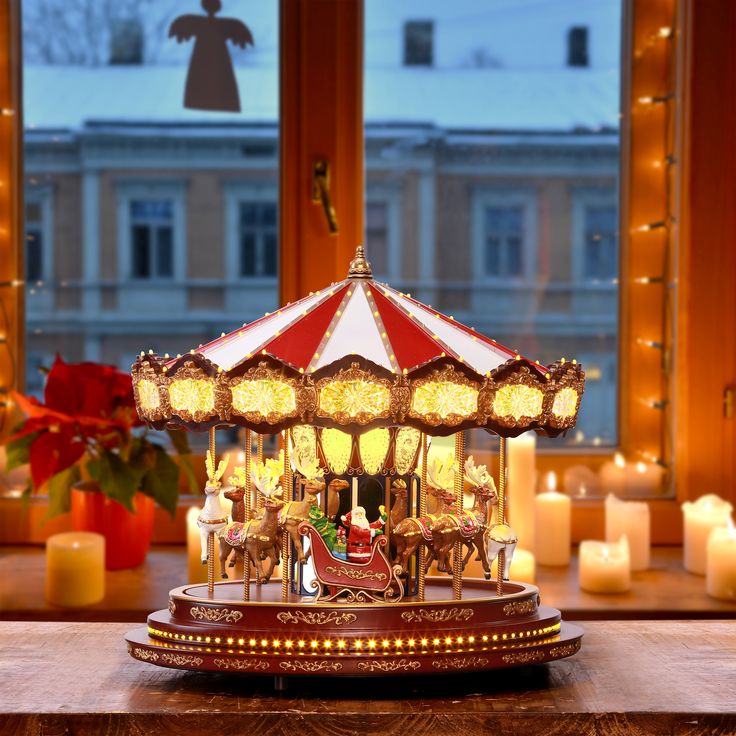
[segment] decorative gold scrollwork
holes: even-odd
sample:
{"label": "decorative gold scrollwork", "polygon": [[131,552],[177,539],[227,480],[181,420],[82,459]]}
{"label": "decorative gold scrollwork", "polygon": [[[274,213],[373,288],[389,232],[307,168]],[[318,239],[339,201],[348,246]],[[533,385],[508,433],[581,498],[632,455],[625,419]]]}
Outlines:
{"label": "decorative gold scrollwork", "polygon": [[337,672],[341,671],[343,667],[342,663],[323,660],[313,661],[315,660],[290,660],[280,662],[279,665],[282,669],[288,672],[292,672],[301,671],[311,673],[324,671],[333,672]]}
{"label": "decorative gold scrollwork", "polygon": [[348,568],[343,565],[337,566],[329,565],[325,567],[325,572],[338,577],[346,577],[352,580],[374,580],[382,582],[388,579],[388,575],[382,571],[364,570],[353,568]]}
{"label": "decorative gold scrollwork", "polygon": [[379,671],[388,673],[402,670],[406,671],[418,669],[421,665],[420,661],[402,658],[397,660],[393,660],[373,659],[359,662],[357,666],[360,671],[367,672]]}
{"label": "decorative gold scrollwork", "polygon": [[487,658],[475,656],[468,656],[466,657],[452,657],[432,661],[432,665],[435,669],[446,670],[452,669],[456,670],[476,668],[484,667],[488,662]]}
{"label": "decorative gold scrollwork", "polygon": [[212,608],[201,606],[192,606],[190,609],[190,614],[193,619],[201,621],[216,622],[224,621],[228,623],[235,623],[243,617],[243,612],[236,610],[231,610],[227,608]]}
{"label": "decorative gold scrollwork", "polygon": [[506,616],[519,615],[525,615],[533,613],[537,610],[537,602],[532,598],[529,599],[514,601],[508,603],[503,606],[503,612]]}
{"label": "decorative gold scrollwork", "polygon": [[355,622],[358,617],[353,613],[333,611],[303,611],[298,609],[293,612],[289,611],[285,611],[277,613],[277,619],[283,624],[300,623],[304,623],[308,625],[318,625],[333,624],[338,626]]}
{"label": "decorative gold scrollwork", "polygon": [[189,666],[198,667],[203,663],[203,659],[194,655],[187,655],[171,653],[162,653],[161,658],[162,662],[173,665],[180,666]]}
{"label": "decorative gold scrollwork", "polygon": [[226,670],[249,671],[268,670],[268,662],[264,660],[225,658],[214,658],[213,663],[220,669]]}
{"label": "decorative gold scrollwork", "polygon": [[412,610],[406,611],[401,614],[402,619],[406,622],[414,622],[427,621],[435,623],[453,621],[467,621],[474,616],[474,611],[469,608],[429,609],[422,608],[417,611]]}

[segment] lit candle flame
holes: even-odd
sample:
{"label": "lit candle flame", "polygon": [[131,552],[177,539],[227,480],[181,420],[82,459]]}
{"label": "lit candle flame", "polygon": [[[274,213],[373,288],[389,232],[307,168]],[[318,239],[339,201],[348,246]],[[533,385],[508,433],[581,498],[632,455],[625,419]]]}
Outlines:
{"label": "lit candle flame", "polygon": [[608,562],[610,557],[610,553],[609,548],[608,546],[604,544],[601,549],[602,558],[603,562]]}
{"label": "lit candle flame", "polygon": [[615,465],[619,468],[624,468],[626,464],[625,461],[624,457],[621,453],[617,452],[614,456],[614,461]]}
{"label": "lit candle flame", "polygon": [[547,474],[546,483],[548,491],[553,492],[557,491],[557,477],[555,471],[551,471]]}
{"label": "lit candle flame", "polygon": [[641,461],[636,463],[636,471],[641,474],[642,474],[646,473],[647,469],[647,464]]}
{"label": "lit candle flame", "polygon": [[582,483],[579,488],[579,496],[582,497],[586,497],[587,493],[587,489],[586,484]]}

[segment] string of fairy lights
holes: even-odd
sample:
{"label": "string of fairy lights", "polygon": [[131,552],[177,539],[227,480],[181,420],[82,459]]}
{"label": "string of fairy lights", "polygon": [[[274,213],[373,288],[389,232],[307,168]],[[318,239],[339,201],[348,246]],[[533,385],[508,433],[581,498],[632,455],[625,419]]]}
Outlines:
{"label": "string of fairy lights", "polygon": [[649,45],[668,44],[665,56],[664,92],[638,97],[636,104],[643,106],[663,106],[663,137],[664,156],[653,161],[652,165],[661,171],[663,179],[663,209],[661,218],[634,228],[634,233],[662,232],[661,264],[659,273],[634,278],[633,283],[660,288],[662,293],[659,336],[636,337],[637,344],[645,348],[659,351],[662,382],[660,396],[644,398],[644,404],[653,410],[662,412],[659,455],[640,449],[639,453],[644,459],[657,464],[670,471],[674,440],[674,426],[671,395],[671,386],[673,374],[673,352],[675,341],[675,310],[677,287],[675,268],[675,253],[677,221],[675,179],[677,133],[675,116],[678,84],[676,57],[676,27],[673,21],[672,25],[660,27],[650,38]]}

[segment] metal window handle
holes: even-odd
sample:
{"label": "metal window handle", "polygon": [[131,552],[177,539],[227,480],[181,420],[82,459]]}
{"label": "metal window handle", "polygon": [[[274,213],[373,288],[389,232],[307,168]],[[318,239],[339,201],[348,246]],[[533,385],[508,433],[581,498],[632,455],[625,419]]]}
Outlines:
{"label": "metal window handle", "polygon": [[328,160],[316,160],[313,165],[312,190],[312,201],[316,203],[321,203],[327,221],[328,229],[331,234],[336,234],[338,231],[338,225],[336,212],[331,200],[330,189],[330,169]]}

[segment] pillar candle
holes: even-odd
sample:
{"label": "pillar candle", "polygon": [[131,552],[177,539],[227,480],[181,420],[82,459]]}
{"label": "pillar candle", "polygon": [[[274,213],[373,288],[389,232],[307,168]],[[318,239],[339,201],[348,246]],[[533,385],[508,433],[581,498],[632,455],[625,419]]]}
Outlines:
{"label": "pillar candle", "polygon": [[605,505],[605,536],[607,542],[613,542],[626,535],[629,545],[631,568],[634,572],[648,569],[650,565],[650,511],[647,502],[622,501],[613,494],[609,494],[606,498]]}
{"label": "pillar candle", "polygon": [[188,581],[190,584],[195,583],[207,583],[207,566],[201,563],[201,549],[200,532],[197,522],[200,512],[200,507],[191,507],[188,511],[186,516],[187,534]]}
{"label": "pillar candle", "polygon": [[[509,575],[510,580],[518,582],[522,582],[534,584],[536,579],[536,565],[534,555],[528,550],[517,548],[512,559]],[[493,581],[497,580],[497,560],[491,565],[491,578]]]}
{"label": "pillar candle", "polygon": [[621,453],[616,453],[612,461],[608,461],[602,465],[599,473],[601,490],[606,493],[613,493],[620,496],[625,494],[627,486],[627,477],[628,471],[626,461]]}
{"label": "pillar candle", "polygon": [[727,525],[733,508],[731,504],[712,493],[701,497],[694,502],[685,502],[682,506],[684,517],[684,543],[683,548],[685,568],[690,572],[702,575],[706,574],[706,551],[708,538],[713,528]]}
{"label": "pillar candle", "polygon": [[562,566],[568,565],[570,561],[571,529],[571,501],[569,497],[556,491],[556,477],[554,473],[549,473],[547,481],[548,491],[538,494],[535,499],[535,555],[539,565]]}
{"label": "pillar candle", "polygon": [[628,467],[627,480],[627,488],[629,496],[635,496],[644,497],[656,495],[661,486],[664,469],[660,466],[653,463],[638,462]]}
{"label": "pillar candle", "polygon": [[631,582],[629,549],[626,537],[622,537],[620,541],[612,544],[604,542],[587,540],[580,543],[579,556],[579,584],[581,589],[593,593],[623,593],[629,591]]}
{"label": "pillar candle", "polygon": [[46,544],[46,570],[45,591],[48,602],[58,606],[73,608],[91,605],[100,602],[105,596],[105,540],[102,535],[90,532],[66,532],[49,537]]}
{"label": "pillar candle", "polygon": [[592,469],[585,465],[575,465],[566,469],[564,473],[563,484],[564,492],[570,496],[580,498],[599,495],[599,478],[597,473]]}
{"label": "pillar candle", "polygon": [[527,549],[534,549],[535,540],[534,517],[534,503],[536,483],[536,467],[535,462],[536,436],[530,431],[516,438],[512,438],[507,441],[507,456],[508,519],[519,538],[520,543]]}
{"label": "pillar candle", "polygon": [[712,597],[736,602],[736,530],[730,518],[728,527],[715,527],[710,533],[707,544],[706,577],[706,592]]}

